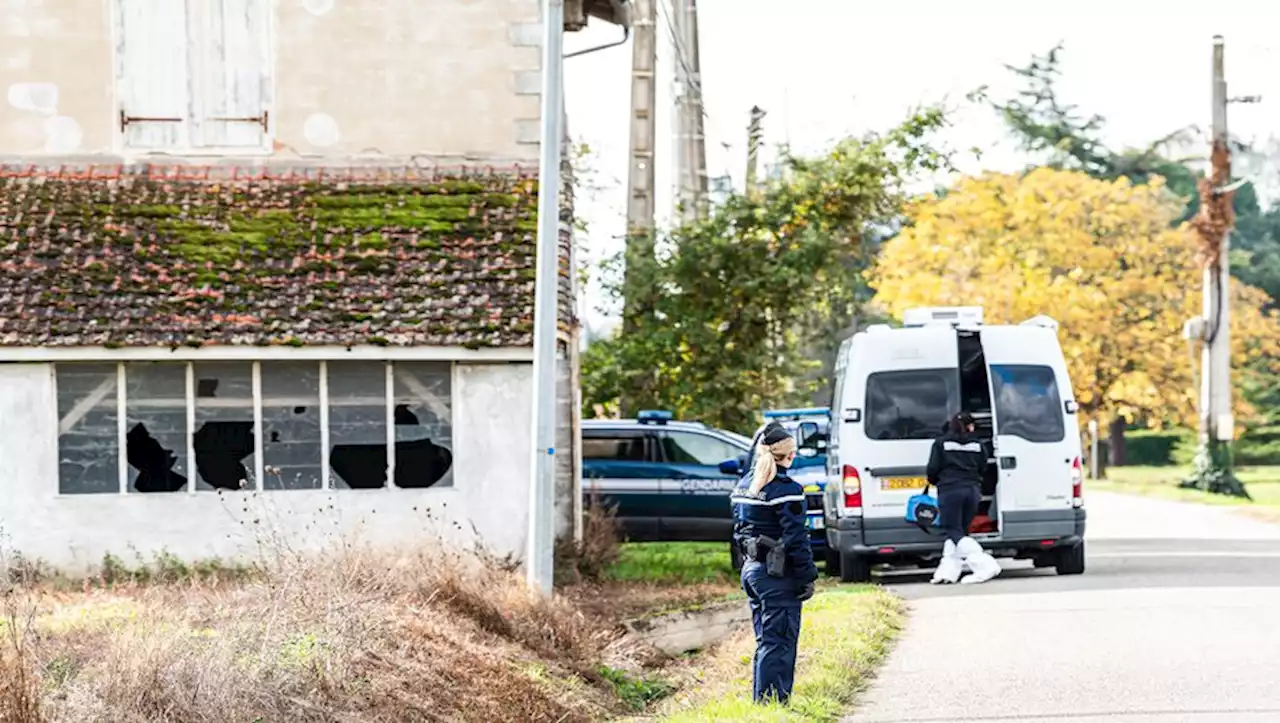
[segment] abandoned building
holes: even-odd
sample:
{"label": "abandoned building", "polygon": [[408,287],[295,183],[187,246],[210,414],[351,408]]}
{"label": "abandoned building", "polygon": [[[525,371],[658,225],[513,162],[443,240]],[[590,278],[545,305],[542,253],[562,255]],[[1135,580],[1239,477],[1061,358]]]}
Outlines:
{"label": "abandoned building", "polygon": [[[66,3],[11,3],[0,10],[0,78],[8,92],[0,126],[0,548],[62,568],[91,569],[108,553],[127,561],[167,553],[189,560],[256,557],[266,543],[313,550],[341,539],[409,550],[442,539],[519,557],[525,544],[531,458],[532,365],[539,101],[539,0],[390,4],[375,0],[111,0],[73,9]],[[557,534],[571,535],[578,512],[575,280],[569,192],[562,198]]]}

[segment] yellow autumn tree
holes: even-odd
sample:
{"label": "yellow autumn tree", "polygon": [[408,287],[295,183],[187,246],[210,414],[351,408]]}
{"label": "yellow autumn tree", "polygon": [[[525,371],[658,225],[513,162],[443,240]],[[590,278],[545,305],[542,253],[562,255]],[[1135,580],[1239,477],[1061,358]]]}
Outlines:
{"label": "yellow autumn tree", "polygon": [[[1096,179],[1078,172],[1039,169],[1023,175],[993,174],[963,179],[945,193],[913,203],[908,227],[886,244],[868,275],[878,306],[897,317],[909,307],[935,305],[982,305],[989,323],[1015,323],[1043,313],[1059,321],[1061,341],[1082,412],[1102,423],[1142,417],[1154,425],[1164,421],[1195,425],[1195,399],[1192,352],[1182,334],[1184,322],[1201,313],[1201,277],[1194,238],[1188,227],[1172,225],[1185,206],[1157,179],[1145,185]],[[1266,294],[1237,282],[1233,286],[1232,345],[1236,369],[1280,359],[1280,320],[1263,310]],[[1237,418],[1246,421],[1253,411],[1238,389],[1234,395]]]}

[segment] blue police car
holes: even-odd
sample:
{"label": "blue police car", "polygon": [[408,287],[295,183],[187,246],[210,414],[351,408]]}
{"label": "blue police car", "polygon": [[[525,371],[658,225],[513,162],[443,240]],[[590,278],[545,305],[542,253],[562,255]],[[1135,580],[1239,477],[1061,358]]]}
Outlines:
{"label": "blue police car", "polygon": [[732,432],[711,428],[701,423],[675,421],[671,412],[643,411],[634,419],[582,421],[583,494],[598,491],[605,506],[616,506],[616,516],[627,539],[634,541],[726,541],[732,538],[732,521],[729,500],[752,440]]}
{"label": "blue police car", "polygon": [[[669,411],[641,411],[635,419],[582,421],[583,495],[598,491],[605,506],[615,506],[617,518],[628,541],[731,541],[733,524],[729,495],[743,471],[752,440],[733,432],[712,428],[697,422],[676,421]],[[824,545],[821,487],[807,495],[815,545]],[[807,465],[813,458],[804,456]],[[822,469],[820,460],[814,469]]]}

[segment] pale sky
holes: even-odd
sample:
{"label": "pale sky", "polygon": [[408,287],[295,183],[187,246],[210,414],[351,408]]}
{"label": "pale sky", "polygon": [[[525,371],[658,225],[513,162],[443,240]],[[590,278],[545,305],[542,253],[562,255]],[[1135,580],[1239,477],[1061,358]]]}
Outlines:
{"label": "pale sky", "polygon": [[[1229,95],[1263,95],[1262,104],[1230,106],[1229,120],[1232,134],[1259,141],[1280,133],[1280,4],[1234,0],[1195,3],[1184,0],[1083,0],[1055,4],[1011,0],[878,2],[864,0],[698,0],[709,176],[730,174],[739,188],[744,174],[746,125],[750,108],[757,104],[769,113],[764,123],[766,145],[788,142],[798,151],[817,151],[844,135],[893,126],[914,106],[946,100],[963,105],[966,92],[986,84],[993,99],[1009,98],[1017,82],[1002,64],[1020,65],[1064,41],[1060,98],[1107,119],[1106,141],[1113,146],[1142,145],[1188,124],[1209,128],[1212,35],[1225,35]],[[566,61],[566,96],[571,136],[593,147],[596,192],[580,191],[577,212],[588,224],[589,261],[620,251],[624,231],[632,48],[628,45]],[[674,193],[673,57],[668,27],[670,0],[659,0],[657,199],[659,224],[670,219]],[[1025,162],[989,109],[969,107],[943,138],[955,148],[983,147],[982,161],[968,160],[963,170],[1013,169]],[[621,31],[598,23],[565,39],[570,52],[618,39]],[[596,310],[602,300],[594,283],[586,295],[584,320],[592,330],[613,324]]]}

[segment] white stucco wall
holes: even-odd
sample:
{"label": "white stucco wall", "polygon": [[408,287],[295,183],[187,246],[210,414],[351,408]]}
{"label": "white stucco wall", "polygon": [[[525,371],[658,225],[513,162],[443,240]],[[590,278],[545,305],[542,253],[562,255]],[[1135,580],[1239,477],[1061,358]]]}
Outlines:
{"label": "white stucco wall", "polygon": [[108,552],[131,564],[164,551],[188,561],[215,558],[250,561],[284,550],[316,550],[340,540],[393,549],[412,549],[440,540],[471,546],[479,534],[486,549],[500,555],[522,556],[527,524],[529,467],[532,455],[528,434],[532,402],[532,367],[526,363],[459,364],[455,377],[453,422],[454,486],[448,489],[310,490],[235,493],[58,495],[57,406],[50,364],[0,364],[0,546],[71,572],[93,570]]}
{"label": "white stucco wall", "polygon": [[[273,0],[263,52],[269,61],[245,67],[261,75],[266,92],[259,98],[241,98],[239,107],[250,116],[269,111],[267,147],[247,154],[340,161],[356,158],[459,157],[504,163],[538,163],[540,105],[540,0]],[[32,158],[143,153],[124,149],[119,117],[126,91],[116,65],[121,51],[120,0],[7,0],[0,9],[0,154]],[[168,116],[181,100],[172,92],[153,97],[152,112],[128,114]],[[156,19],[154,29],[159,44],[188,42]],[[200,76],[200,72],[175,69],[176,74]],[[242,50],[230,60],[246,63]],[[244,155],[224,148],[224,155]]]}

